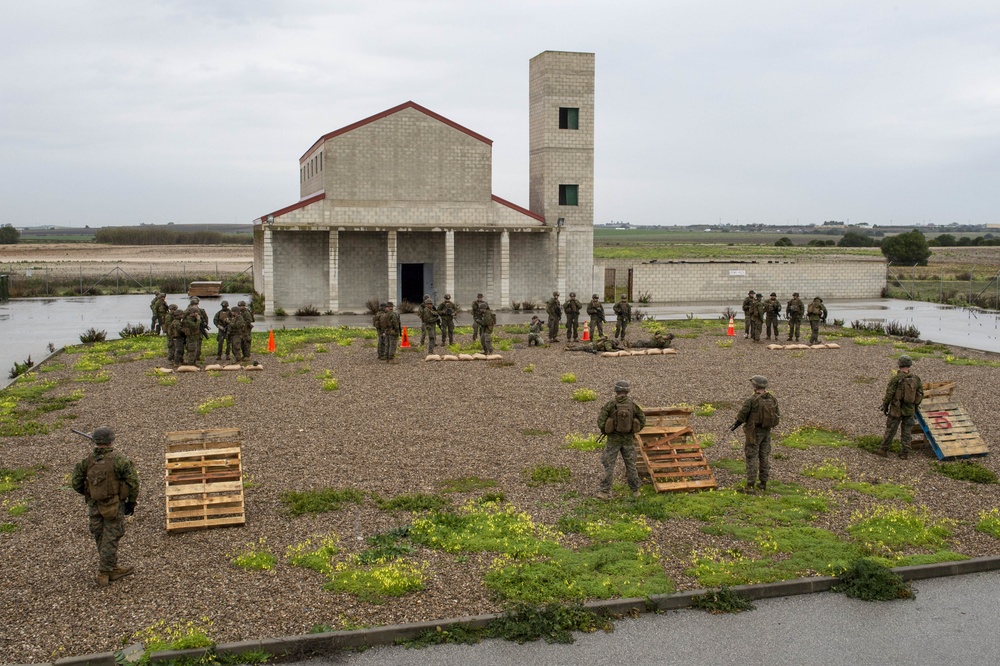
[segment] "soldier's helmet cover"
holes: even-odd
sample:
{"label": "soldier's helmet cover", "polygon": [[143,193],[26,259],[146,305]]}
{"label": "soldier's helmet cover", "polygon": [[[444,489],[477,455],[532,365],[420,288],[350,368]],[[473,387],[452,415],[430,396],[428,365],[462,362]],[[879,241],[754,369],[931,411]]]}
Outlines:
{"label": "soldier's helmet cover", "polygon": [[597,295],[596,293],[592,295],[592,299],[596,300],[599,299],[598,293]]}
{"label": "soldier's helmet cover", "polygon": [[570,298],[574,298],[576,297],[576,293],[574,292],[570,292],[569,296]]}
{"label": "soldier's helmet cover", "polygon": [[898,359],[898,367],[911,367],[913,363],[912,358],[907,355],[901,355]]}
{"label": "soldier's helmet cover", "polygon": [[628,381],[624,380],[617,380],[614,386],[615,393],[626,393],[630,391],[630,386]]}
{"label": "soldier's helmet cover", "polygon": [[221,307],[225,308],[229,306],[229,305],[228,301],[222,301],[221,303]]}
{"label": "soldier's helmet cover", "polygon": [[95,429],[91,436],[95,444],[102,445],[107,445],[113,443],[115,439],[115,432],[109,427],[103,426]]}
{"label": "soldier's helmet cover", "polygon": [[238,306],[240,307],[244,307],[246,306],[246,302],[241,300],[241,301],[238,302]]}
{"label": "soldier's helmet cover", "polygon": [[752,377],[750,381],[755,388],[767,388],[768,384],[767,378],[763,376],[759,375]]}
{"label": "soldier's helmet cover", "polygon": [[444,297],[445,300],[449,300],[451,299],[451,295],[450,294],[446,294]]}
{"label": "soldier's helmet cover", "polygon": [[193,304],[200,304],[200,299],[196,296],[194,296],[190,298],[190,303]]}

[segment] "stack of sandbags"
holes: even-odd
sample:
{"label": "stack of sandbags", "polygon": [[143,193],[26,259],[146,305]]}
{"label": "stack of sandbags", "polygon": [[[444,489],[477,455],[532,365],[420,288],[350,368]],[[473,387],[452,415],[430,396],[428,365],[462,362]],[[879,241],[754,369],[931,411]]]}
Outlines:
{"label": "stack of sandbags", "polygon": [[423,360],[426,362],[451,361],[462,361],[485,360],[491,361],[498,360],[502,360],[502,355],[498,354],[492,354],[477,353],[473,354],[446,355],[428,354]]}
{"label": "stack of sandbags", "polygon": [[801,344],[791,344],[787,345],[773,344],[768,345],[766,349],[773,350],[794,350],[817,349],[841,349],[840,345],[835,343],[822,343],[813,345]]}

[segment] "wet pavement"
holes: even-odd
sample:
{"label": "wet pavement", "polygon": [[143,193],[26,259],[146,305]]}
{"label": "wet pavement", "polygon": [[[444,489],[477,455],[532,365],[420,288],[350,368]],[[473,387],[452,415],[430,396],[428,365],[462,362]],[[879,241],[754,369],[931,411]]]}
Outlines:
{"label": "wet pavement", "polygon": [[[151,316],[149,305],[152,295],[128,295],[55,298],[17,299],[0,305],[0,387],[8,383],[7,374],[15,361],[22,362],[30,356],[36,363],[47,356],[49,343],[56,349],[78,343],[80,334],[92,327],[107,332],[108,339],[114,339],[127,323],[149,325]],[[855,320],[895,321],[905,325],[912,324],[920,330],[921,338],[941,343],[985,351],[1000,352],[1000,312],[958,308],[930,303],[890,299],[827,301],[830,321],[842,318],[848,326]],[[257,317],[256,330],[326,326],[368,326],[372,322],[369,315],[344,315]],[[657,319],[718,318],[727,306],[739,310],[739,304],[642,304],[633,305]],[[544,320],[544,312],[498,312],[498,324],[527,323],[535,313]],[[202,304],[211,317],[215,315],[222,299],[205,299]],[[412,328],[420,327],[417,314],[402,315],[403,324]],[[225,299],[231,303],[250,299],[246,294],[228,294]],[[168,295],[168,303],[186,304],[186,295]],[[471,324],[470,315],[465,311],[457,319],[458,326]],[[614,325],[609,303],[606,309]]]}

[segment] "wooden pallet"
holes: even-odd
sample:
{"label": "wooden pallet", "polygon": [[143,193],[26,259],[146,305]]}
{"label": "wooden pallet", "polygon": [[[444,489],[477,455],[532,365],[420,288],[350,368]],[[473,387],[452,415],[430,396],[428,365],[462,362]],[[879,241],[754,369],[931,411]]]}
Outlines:
{"label": "wooden pallet", "polygon": [[657,492],[668,492],[691,491],[717,487],[716,481],[693,430],[688,424],[691,412],[687,409],[673,408],[652,408],[644,410],[646,417],[646,425],[640,432],[635,434],[640,455],[637,464],[638,472],[650,480]]}
{"label": "wooden pallet", "polygon": [[165,467],[166,503],[166,528],[168,533],[221,526],[241,525],[245,524],[241,455],[241,431],[233,428],[166,432],[167,447]]}
{"label": "wooden pallet", "polygon": [[965,409],[956,402],[953,395],[956,383],[952,381],[924,383],[924,398],[916,412],[917,419],[921,432],[939,460],[985,456],[989,453],[989,449]]}

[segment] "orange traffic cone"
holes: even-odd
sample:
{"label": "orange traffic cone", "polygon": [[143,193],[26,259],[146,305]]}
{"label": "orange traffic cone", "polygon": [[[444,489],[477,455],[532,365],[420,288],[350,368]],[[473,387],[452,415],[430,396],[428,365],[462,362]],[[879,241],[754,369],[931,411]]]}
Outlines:
{"label": "orange traffic cone", "polygon": [[590,341],[589,326],[585,326],[583,332],[582,341]]}
{"label": "orange traffic cone", "polygon": [[402,338],[400,346],[402,348],[410,348],[410,344],[406,327],[404,326],[402,329]]}
{"label": "orange traffic cone", "polygon": [[727,331],[727,336],[736,336],[735,330],[733,316],[730,316]]}
{"label": "orange traffic cone", "polygon": [[271,353],[275,352],[276,348],[274,335],[273,328],[269,333],[269,337],[267,347],[267,352]]}

